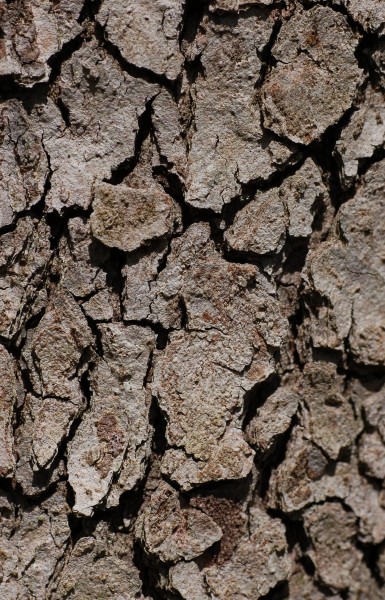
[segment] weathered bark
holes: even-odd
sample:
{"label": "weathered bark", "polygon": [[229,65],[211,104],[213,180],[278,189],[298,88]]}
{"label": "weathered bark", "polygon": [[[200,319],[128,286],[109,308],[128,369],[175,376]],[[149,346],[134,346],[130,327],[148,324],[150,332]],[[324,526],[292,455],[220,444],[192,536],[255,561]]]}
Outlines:
{"label": "weathered bark", "polygon": [[381,600],[385,588],[385,2],[375,0],[0,0],[0,161],[0,598],[6,600],[122,599],[247,600]]}

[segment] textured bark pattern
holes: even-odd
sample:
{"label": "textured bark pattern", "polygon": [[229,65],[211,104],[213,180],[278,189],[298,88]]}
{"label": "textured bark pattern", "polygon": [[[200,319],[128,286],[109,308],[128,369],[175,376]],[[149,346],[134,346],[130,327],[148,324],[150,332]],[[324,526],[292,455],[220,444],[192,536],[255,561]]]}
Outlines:
{"label": "textured bark pattern", "polygon": [[0,0],[0,600],[323,600],[382,600],[385,596],[385,6],[383,0]]}

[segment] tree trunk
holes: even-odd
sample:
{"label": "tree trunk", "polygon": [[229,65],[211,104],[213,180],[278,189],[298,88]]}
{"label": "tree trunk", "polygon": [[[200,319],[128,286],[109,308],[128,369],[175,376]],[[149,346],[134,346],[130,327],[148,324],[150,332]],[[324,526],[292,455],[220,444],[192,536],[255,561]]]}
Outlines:
{"label": "tree trunk", "polygon": [[0,599],[8,600],[182,599],[187,600],[380,600],[384,598],[385,556],[385,98],[385,3],[375,0],[83,0],[0,0],[1,177],[0,182]]}

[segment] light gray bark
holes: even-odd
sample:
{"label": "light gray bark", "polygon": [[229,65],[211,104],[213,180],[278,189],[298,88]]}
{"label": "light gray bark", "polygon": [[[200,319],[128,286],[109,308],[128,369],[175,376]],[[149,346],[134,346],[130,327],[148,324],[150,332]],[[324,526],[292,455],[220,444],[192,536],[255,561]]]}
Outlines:
{"label": "light gray bark", "polygon": [[160,600],[382,600],[385,587],[385,16],[384,0],[0,0],[0,598],[6,600]]}

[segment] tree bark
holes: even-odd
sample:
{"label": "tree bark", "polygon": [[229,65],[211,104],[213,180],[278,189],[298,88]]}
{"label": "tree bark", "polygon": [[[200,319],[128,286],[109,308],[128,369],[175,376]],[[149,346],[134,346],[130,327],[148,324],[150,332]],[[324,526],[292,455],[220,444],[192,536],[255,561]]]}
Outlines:
{"label": "tree bark", "polygon": [[375,0],[0,0],[0,162],[0,597],[5,600],[183,599],[188,600],[382,600],[385,578],[385,226],[385,3]]}

